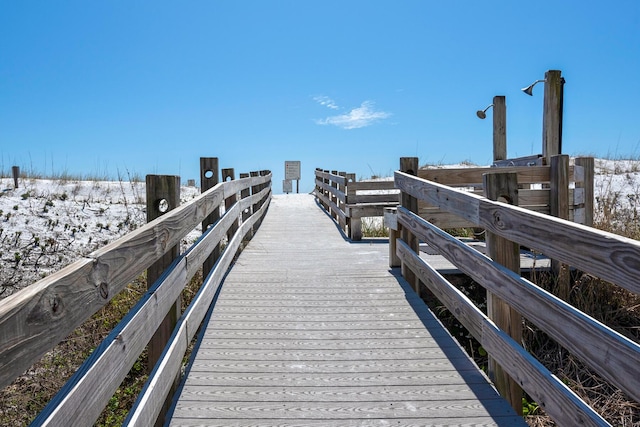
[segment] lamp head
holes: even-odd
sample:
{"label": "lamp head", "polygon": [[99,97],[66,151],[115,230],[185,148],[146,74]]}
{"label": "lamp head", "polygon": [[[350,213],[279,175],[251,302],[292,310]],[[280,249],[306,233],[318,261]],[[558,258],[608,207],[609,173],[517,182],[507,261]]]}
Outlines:
{"label": "lamp head", "polygon": [[477,117],[481,119],[485,119],[486,117],[486,111],[490,108],[494,106],[494,104],[491,104],[488,106],[483,110],[478,110],[476,113]]}
{"label": "lamp head", "polygon": [[542,80],[538,80],[533,83],[527,87],[521,89],[524,93],[530,96],[532,96],[533,87],[538,83],[547,81],[543,79]]}

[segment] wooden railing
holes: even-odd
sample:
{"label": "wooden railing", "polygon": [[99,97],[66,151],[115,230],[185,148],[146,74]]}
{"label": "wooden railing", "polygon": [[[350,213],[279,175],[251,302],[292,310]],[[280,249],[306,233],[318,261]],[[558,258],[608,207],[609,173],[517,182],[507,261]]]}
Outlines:
{"label": "wooden railing", "polygon": [[[533,248],[574,268],[612,283],[634,293],[640,293],[640,285],[637,279],[640,274],[640,242],[524,208],[493,200],[418,177],[413,173],[396,171],[394,184],[402,191],[401,204],[389,222],[396,232],[396,254],[402,265],[403,274],[419,293],[424,284],[470,332],[501,369],[490,372],[498,389],[511,403],[516,410],[522,410],[520,385],[559,425],[610,425],[522,347],[516,331],[523,325],[513,314],[521,315],[534,324],[605,379],[640,403],[640,345],[599,322],[521,276],[512,262],[505,262],[518,253],[519,245]],[[462,293],[419,256],[417,241],[427,243],[511,309],[513,313],[489,309],[487,316]],[[419,200],[486,229],[489,258],[440,229],[417,213]],[[486,193],[503,194],[517,186],[516,176],[496,168],[485,175],[484,182],[499,183],[497,192],[485,189]]]}
{"label": "wooden railing", "polygon": [[[164,197],[146,201],[168,211],[158,218],[116,241],[86,256],[56,273],[0,301],[0,387],[6,386],[109,301],[142,273],[160,260],[200,223],[213,216],[215,220],[196,243],[172,261],[170,268],[164,271],[132,310],[92,354],[34,422],[34,425],[89,426],[93,424],[179,298],[183,289],[197,271],[210,261],[211,270],[194,299],[169,333],[170,339],[159,355],[148,381],[127,421],[128,425],[147,425],[157,418],[180,371],[185,352],[206,314],[220,284],[243,240],[260,222],[268,208],[271,192],[271,172],[263,171],[252,176],[217,184],[186,204],[175,207]],[[211,257],[224,239],[226,246],[222,254]]]}
{"label": "wooden railing", "polygon": [[315,194],[320,203],[340,225],[342,229],[351,239],[356,241],[362,239],[362,217],[384,217],[384,208],[397,206],[399,202],[399,191],[395,189],[393,181],[355,181],[355,174],[334,171],[330,172],[326,170],[316,169],[315,176],[316,181]]}
{"label": "wooden railing", "polygon": [[[569,165],[569,157],[565,155],[553,156],[549,167],[536,163],[532,166],[510,166],[507,160],[498,167],[443,168],[429,168],[417,169],[417,162],[414,166],[418,176],[425,179],[480,195],[484,194],[483,174],[496,171],[516,174],[519,187],[517,205],[525,208],[587,225],[593,224],[594,177],[594,160],[589,157],[575,159],[574,165]],[[400,201],[400,195],[393,181],[355,181],[355,174],[317,169],[315,175],[316,182],[315,194],[321,204],[340,225],[344,232],[353,240],[362,239],[361,218],[368,217],[383,217],[385,208],[397,206]],[[480,227],[467,218],[460,217],[445,210],[424,201],[418,201],[418,214],[440,228],[447,229]]]}
{"label": "wooden railing", "polygon": [[[416,175],[421,178],[451,187],[460,188],[478,195],[484,195],[483,174],[494,172],[517,174],[518,192],[518,206],[587,225],[593,225],[594,177],[594,160],[590,157],[576,158],[573,165],[569,165],[569,155],[559,155],[552,157],[550,166],[539,165],[529,166],[508,166],[508,161],[499,167],[490,167],[419,169]],[[423,201],[418,202],[420,216],[443,229],[473,227],[479,226],[468,219],[460,217]]]}

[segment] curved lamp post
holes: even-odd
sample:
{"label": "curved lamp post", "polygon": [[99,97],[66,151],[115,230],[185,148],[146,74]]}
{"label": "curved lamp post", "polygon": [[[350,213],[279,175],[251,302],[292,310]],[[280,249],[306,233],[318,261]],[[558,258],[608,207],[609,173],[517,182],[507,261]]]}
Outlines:
{"label": "curved lamp post", "polygon": [[493,104],[491,104],[482,110],[478,110],[476,113],[477,117],[481,119],[485,119],[486,117],[486,111],[495,105]]}

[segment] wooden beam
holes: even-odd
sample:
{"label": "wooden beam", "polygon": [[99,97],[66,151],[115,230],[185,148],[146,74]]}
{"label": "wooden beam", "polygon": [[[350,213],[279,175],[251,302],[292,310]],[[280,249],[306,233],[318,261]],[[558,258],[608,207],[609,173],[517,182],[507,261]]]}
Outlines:
{"label": "wooden beam", "polygon": [[[492,171],[490,167],[476,167],[472,168],[459,168],[447,169],[443,168],[437,169],[419,169],[418,176],[424,179],[442,184],[461,187],[468,186],[481,186],[483,182],[482,174]],[[541,183],[548,183],[550,179],[548,166],[500,166],[501,172],[514,172],[518,174],[518,181],[520,184]]]}
{"label": "wooden beam", "polygon": [[582,190],[582,207],[578,208],[582,211],[581,219],[580,223],[592,227],[593,223],[594,202],[595,198],[594,193],[594,172],[595,166],[593,157],[579,157],[575,159],[575,166],[582,168],[582,173],[581,180],[575,179],[575,188]]}
{"label": "wooden beam", "polygon": [[[222,168],[222,182],[235,181],[235,173],[233,168]],[[237,192],[233,192],[230,196],[225,198],[225,212],[229,211],[229,210],[237,201]],[[229,241],[235,233],[238,228],[238,222],[237,220],[233,223],[232,223],[227,234]]]}
{"label": "wooden beam", "polygon": [[[520,344],[522,340],[522,316],[518,312],[496,295],[487,290],[487,315],[500,329],[504,331],[516,342]],[[502,201],[514,205],[518,205],[518,188],[517,175],[513,173],[497,173],[484,174],[484,185],[486,197],[491,200]],[[520,258],[519,245],[487,230],[486,237],[487,253],[493,260],[519,275],[520,275]],[[496,385],[499,392],[510,404],[518,415],[522,415],[522,389],[514,379],[509,376],[502,366],[498,364],[494,357],[489,357],[489,375]]]}
{"label": "wooden beam", "polygon": [[[180,177],[165,175],[146,175],[147,222],[151,222],[179,206],[180,202]],[[152,370],[160,359],[165,347],[169,341],[180,314],[181,306],[181,300],[179,296],[173,303],[162,322],[149,342],[148,349],[148,370]],[[151,289],[156,282],[179,255],[179,247],[177,243],[165,253],[162,258],[152,264],[147,270],[147,288]],[[172,391],[168,397],[156,422],[156,426],[164,425],[164,418],[169,409],[171,400],[179,382],[179,376],[174,376]]]}
{"label": "wooden beam", "polygon": [[18,189],[19,187],[19,182],[20,170],[19,166],[12,166],[12,172],[14,183],[14,189]]}
{"label": "wooden beam", "polygon": [[[242,211],[242,217],[241,221],[244,222],[249,218],[251,214],[250,210],[250,206],[249,208]],[[241,200],[246,198],[250,196],[250,190],[248,187],[242,190],[241,190],[240,194]],[[249,173],[240,173],[240,179],[244,179],[250,177]]]}
{"label": "wooden beam", "polygon": [[[251,188],[251,195],[260,193],[261,189],[261,185],[253,185]],[[258,228],[257,224],[256,223],[248,233],[249,238],[252,238],[255,233],[256,233]],[[255,201],[253,205],[252,206],[252,213],[254,213],[258,211],[260,207],[260,205],[259,201]],[[252,171],[251,170],[250,175],[252,178],[259,177],[260,175],[258,171]]]}
{"label": "wooden beam", "polygon": [[[550,196],[549,203],[551,215],[562,219],[569,219],[569,155],[553,155],[550,161]],[[570,281],[569,266],[554,259],[551,260],[551,268],[557,289],[556,295],[568,302],[571,288]]]}
{"label": "wooden beam", "polygon": [[506,105],[505,96],[495,96],[493,99],[493,161],[505,160],[507,157],[506,123]]}
{"label": "wooden beam", "polygon": [[[214,157],[200,157],[200,168],[201,192],[204,193],[219,183],[219,179],[218,158]],[[218,245],[203,264],[203,279],[209,274],[220,254],[220,248]],[[219,208],[215,208],[202,222],[202,232],[204,233],[208,227],[215,223],[219,220],[220,216]]]}
{"label": "wooden beam", "polygon": [[[416,176],[419,169],[418,158],[414,157],[402,157],[400,160],[400,172],[410,175]],[[419,242],[418,237],[405,227],[401,227],[400,234],[402,239],[415,253],[419,254]],[[418,213],[418,199],[412,194],[405,192],[401,192],[401,206],[413,213]],[[420,284],[414,272],[402,262],[401,269],[402,275],[413,288],[416,293],[420,296]]]}
{"label": "wooden beam", "polygon": [[564,79],[561,75],[561,71],[557,70],[550,70],[545,73],[544,96],[543,127],[543,156],[548,164],[550,164],[551,157],[562,153],[562,133],[563,111],[563,95]]}

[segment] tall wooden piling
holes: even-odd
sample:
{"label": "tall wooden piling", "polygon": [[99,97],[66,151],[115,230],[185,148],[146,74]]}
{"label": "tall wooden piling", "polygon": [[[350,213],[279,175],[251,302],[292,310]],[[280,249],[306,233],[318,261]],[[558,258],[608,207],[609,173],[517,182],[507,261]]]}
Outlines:
{"label": "tall wooden piling", "polygon": [[[418,168],[418,157],[402,157],[400,160],[400,171],[412,175],[417,176]],[[416,276],[409,267],[402,263],[401,270],[403,276],[412,287],[417,294],[420,295],[420,284]],[[418,237],[402,226],[401,233],[401,237],[411,248],[414,252],[419,253],[419,242]],[[418,202],[416,198],[406,193],[402,192],[401,195],[401,206],[417,214],[418,212]]]}
{"label": "tall wooden piling", "polygon": [[[178,207],[180,203],[180,177],[165,175],[146,175],[147,223]],[[181,301],[179,297],[174,303],[149,343],[148,348],[148,365],[150,372],[160,359],[180,316]],[[164,255],[147,269],[147,287],[150,288],[179,255],[179,244],[169,249]],[[176,377],[172,390],[155,424],[161,426],[164,422],[164,417],[169,408],[173,393],[177,387],[180,377]]]}
{"label": "tall wooden piling", "polygon": [[[522,317],[519,313],[491,292],[487,292],[487,315],[499,328],[503,330],[518,343],[522,343]],[[491,200],[500,201],[514,205],[518,205],[518,186],[516,173],[488,173],[483,175],[483,184],[486,197]],[[519,245],[495,234],[487,231],[486,236],[487,254],[496,262],[519,274],[520,274],[520,256]],[[515,380],[511,378],[493,358],[489,356],[489,376],[494,382],[499,392],[508,401],[518,414],[522,416],[522,389]]]}
{"label": "tall wooden piling", "polygon": [[[212,188],[219,183],[219,179],[218,158],[214,157],[200,157],[200,166],[201,192],[203,193]],[[220,247],[218,244],[203,264],[203,279],[205,279],[212,269],[220,255]],[[202,222],[202,232],[204,233],[208,227],[216,223],[220,218],[220,214],[219,209],[215,209],[212,213],[207,216]]]}
{"label": "tall wooden piling", "polygon": [[495,96],[493,99],[493,160],[496,161],[507,159],[506,121],[506,105],[505,96]]}

